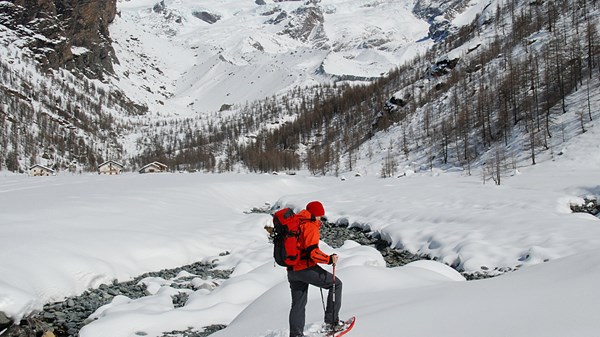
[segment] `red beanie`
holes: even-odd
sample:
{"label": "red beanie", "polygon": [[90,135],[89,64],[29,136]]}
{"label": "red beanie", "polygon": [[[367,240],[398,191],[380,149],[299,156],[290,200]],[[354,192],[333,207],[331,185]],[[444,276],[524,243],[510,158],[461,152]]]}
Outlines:
{"label": "red beanie", "polygon": [[306,207],[306,210],[316,217],[325,215],[325,211],[323,205],[318,201],[311,201],[313,202],[308,203]]}

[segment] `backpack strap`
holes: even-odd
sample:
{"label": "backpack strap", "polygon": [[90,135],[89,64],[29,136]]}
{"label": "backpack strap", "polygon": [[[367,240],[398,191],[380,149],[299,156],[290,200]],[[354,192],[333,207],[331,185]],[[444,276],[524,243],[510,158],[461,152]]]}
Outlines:
{"label": "backpack strap", "polygon": [[[317,248],[318,248],[318,244],[316,244],[305,248],[305,249],[300,252],[300,259],[305,260],[310,260],[310,256],[313,250]],[[299,232],[302,232],[303,228],[301,228],[305,223],[311,221],[315,221],[316,219],[312,214],[310,218],[299,218],[300,224],[298,228],[299,228]]]}

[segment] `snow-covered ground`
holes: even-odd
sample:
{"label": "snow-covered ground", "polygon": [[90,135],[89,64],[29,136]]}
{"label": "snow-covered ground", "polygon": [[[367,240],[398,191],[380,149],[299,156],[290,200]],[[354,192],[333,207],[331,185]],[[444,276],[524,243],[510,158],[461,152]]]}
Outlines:
{"label": "snow-covered ground", "polygon": [[[341,255],[337,273],[344,283],[342,316],[357,315],[357,323],[350,336],[404,335],[429,337],[450,336],[597,337],[600,331],[596,305],[600,302],[600,220],[592,215],[570,213],[569,204],[587,196],[599,198],[600,131],[590,127],[586,133],[564,144],[559,154],[534,166],[523,166],[500,186],[482,183],[480,176],[454,172],[420,172],[400,178],[382,179],[370,175],[337,177],[237,174],[171,174],[106,176],[61,174],[52,178],[0,174],[0,310],[17,319],[51,301],[57,301],[103,283],[128,280],[145,272],[187,264],[196,261],[217,261],[219,268],[235,268],[233,275],[214,290],[195,290],[184,307],[174,309],[170,296],[173,290],[166,285],[154,295],[132,301],[120,296],[93,315],[98,319],[81,330],[80,337],[133,337],[143,332],[155,337],[165,331],[217,324],[230,325],[214,337],[287,336],[287,314],[290,302],[284,269],[273,265],[271,245],[263,228],[271,220],[267,214],[247,214],[252,208],[278,204],[300,208],[313,199],[323,201],[330,220],[347,220],[351,225],[368,227],[390,239],[393,244],[415,252],[428,253],[449,264],[458,264],[468,271],[522,266],[517,270],[492,279],[466,282],[459,273],[439,262],[418,262],[404,267],[386,268],[378,251],[349,241],[340,249],[323,248]],[[311,289],[306,331],[310,335],[323,318],[319,291]]]}
{"label": "snow-covered ground", "polygon": [[[264,226],[271,221],[267,214],[248,214],[249,210],[269,204],[300,208],[313,199],[323,201],[329,218],[376,231],[395,246],[437,257],[440,262],[418,262],[403,267],[387,268],[378,251],[349,241],[340,249],[324,248],[341,256],[337,273],[344,283],[342,317],[357,315],[357,323],[350,336],[495,337],[596,337],[600,335],[597,305],[600,301],[600,219],[589,215],[571,213],[569,203],[581,203],[584,196],[600,198],[600,131],[592,125],[598,122],[599,89],[591,88],[594,121],[585,125],[588,131],[581,135],[575,114],[588,109],[584,89],[568,98],[569,112],[556,119],[557,135],[550,140],[551,150],[538,155],[536,166],[528,166],[528,158],[518,157],[519,169],[503,179],[501,186],[482,182],[480,168],[474,166],[471,177],[462,172],[422,171],[400,160],[402,178],[380,179],[376,177],[386,152],[385,145],[400,137],[396,127],[373,137],[372,143],[361,147],[359,156],[365,159],[370,145],[381,160],[357,161],[354,168],[363,176],[329,177],[241,174],[127,174],[111,177],[62,173],[54,177],[30,177],[0,172],[0,310],[16,320],[52,301],[58,301],[104,283],[129,280],[143,273],[203,261],[216,261],[219,268],[235,270],[230,279],[221,281],[215,290],[200,289],[192,293],[184,307],[174,309],[168,280],[150,280],[155,295],[133,300],[119,296],[92,315],[96,320],[81,331],[80,337],[109,337],[157,336],[166,331],[200,328],[212,324],[229,325],[214,337],[287,337],[287,316],[290,298],[284,269],[273,265],[272,252]],[[397,63],[418,49],[394,49],[396,53],[360,54],[354,49],[324,53],[272,32],[244,34],[243,27],[264,24],[265,15],[240,15],[243,11],[268,10],[248,1],[241,7],[232,1],[165,1],[168,7],[179,11],[184,20],[180,26],[160,21],[158,14],[150,10],[156,1],[119,1],[120,14],[110,28],[121,63],[118,67],[122,89],[131,86],[127,94],[149,104],[152,111],[167,115],[200,113],[230,103],[273,94],[290,87],[317,81],[305,78],[321,65],[331,74],[366,76],[381,72],[386,62]],[[389,23],[372,21],[391,1],[328,1],[326,34],[348,44],[364,29],[354,29],[344,10],[358,4],[365,15],[360,23],[383,29]],[[319,292],[311,289],[306,334],[311,335],[323,319]],[[484,271],[494,273],[497,268],[518,269],[491,279],[467,282],[446,263],[471,272]],[[208,10],[221,16],[222,24],[209,25],[191,16],[192,10]],[[404,33],[409,43],[427,29],[416,24]],[[455,20],[468,22],[477,7]],[[303,2],[286,2],[277,6],[298,6]],[[408,20],[399,13],[398,20]]]}

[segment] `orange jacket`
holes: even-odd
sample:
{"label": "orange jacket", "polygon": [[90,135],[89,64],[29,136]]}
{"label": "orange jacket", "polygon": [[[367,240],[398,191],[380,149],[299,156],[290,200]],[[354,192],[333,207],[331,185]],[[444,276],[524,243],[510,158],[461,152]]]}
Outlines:
{"label": "orange jacket", "polygon": [[311,214],[305,210],[303,210],[296,214],[301,218],[300,229],[300,235],[298,239],[298,247],[301,252],[301,259],[299,263],[291,268],[295,271],[302,270],[314,266],[318,263],[327,264],[330,262],[330,256],[319,249],[320,235],[320,230],[321,222],[317,220],[311,220],[312,218]]}

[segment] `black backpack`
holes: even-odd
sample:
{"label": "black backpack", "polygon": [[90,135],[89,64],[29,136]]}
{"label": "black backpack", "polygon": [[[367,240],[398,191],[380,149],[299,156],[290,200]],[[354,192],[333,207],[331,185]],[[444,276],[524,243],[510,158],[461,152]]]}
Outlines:
{"label": "black backpack", "polygon": [[300,232],[300,218],[289,208],[285,208],[280,210],[279,210],[273,214],[273,220],[274,228],[272,234],[274,246],[274,258],[276,263],[282,266],[291,267],[295,265],[300,261],[301,253],[297,245]]}

